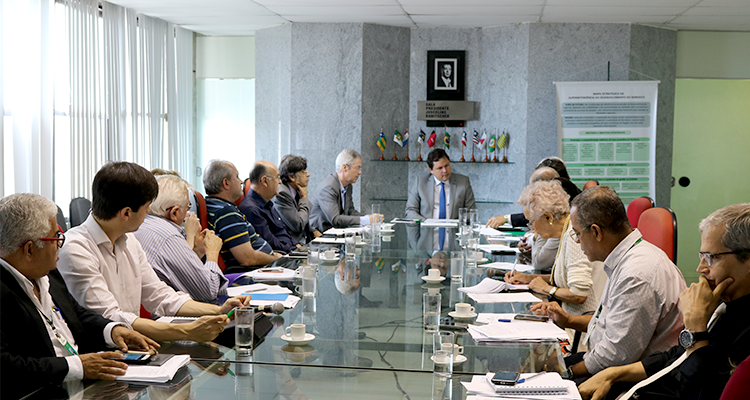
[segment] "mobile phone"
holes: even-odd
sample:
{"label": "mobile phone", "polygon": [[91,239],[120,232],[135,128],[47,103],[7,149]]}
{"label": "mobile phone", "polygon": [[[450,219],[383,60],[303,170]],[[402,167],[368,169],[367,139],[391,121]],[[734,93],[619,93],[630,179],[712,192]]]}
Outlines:
{"label": "mobile phone", "polygon": [[520,374],[516,372],[511,372],[499,371],[491,378],[491,383],[497,385],[506,385],[510,386],[515,385],[519,378]]}
{"label": "mobile phone", "polygon": [[149,354],[124,354],[124,358],[117,360],[128,364],[132,364],[141,365],[146,364],[150,361],[151,355]]}
{"label": "mobile phone", "polygon": [[542,322],[546,322],[549,320],[549,316],[545,315],[522,314],[516,314],[518,315],[515,315],[514,319],[520,320],[533,321]]}

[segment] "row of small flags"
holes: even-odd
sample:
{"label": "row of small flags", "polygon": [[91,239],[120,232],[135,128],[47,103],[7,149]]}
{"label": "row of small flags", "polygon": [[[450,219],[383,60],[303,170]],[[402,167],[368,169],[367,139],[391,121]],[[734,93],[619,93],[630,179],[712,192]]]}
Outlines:
{"label": "row of small flags", "polygon": [[[494,132],[488,139],[486,129],[480,138],[479,132],[475,129],[472,136],[472,142],[478,149],[484,149],[486,145],[490,152],[494,152],[496,148],[501,149],[506,146],[509,134],[505,129],[498,138]],[[417,139],[420,144],[426,143],[430,148],[434,146],[437,138],[436,130],[433,130],[428,138],[423,129],[421,129]],[[402,134],[397,130],[395,130],[393,141],[402,147],[407,145],[409,137],[408,130]],[[385,150],[387,143],[383,130],[381,130],[377,143],[378,147],[383,151]],[[446,149],[450,149],[451,137],[450,133],[446,131],[444,135],[443,142]],[[468,143],[467,131],[463,131],[461,143],[466,148]]]}

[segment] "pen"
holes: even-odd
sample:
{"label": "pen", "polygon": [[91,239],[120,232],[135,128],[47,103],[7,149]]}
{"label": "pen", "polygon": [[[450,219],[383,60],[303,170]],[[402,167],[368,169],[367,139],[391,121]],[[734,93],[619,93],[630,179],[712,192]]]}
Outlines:
{"label": "pen", "polygon": [[515,383],[522,383],[537,377],[542,375],[547,373],[545,372],[547,371],[542,371],[526,378],[521,379]]}
{"label": "pen", "polygon": [[267,290],[267,288],[257,288],[259,289],[248,290],[244,291],[243,294],[256,292],[263,291]]}
{"label": "pen", "polygon": [[498,322],[503,322],[510,323],[513,322],[509,319],[498,319]]}
{"label": "pen", "polygon": [[228,319],[229,317],[230,319],[233,314],[235,310],[236,309],[232,309],[227,315]]}
{"label": "pen", "polygon": [[516,257],[516,259],[514,261],[513,267],[511,271],[510,276],[511,278],[514,274],[515,270],[517,261],[518,261],[518,257]]}

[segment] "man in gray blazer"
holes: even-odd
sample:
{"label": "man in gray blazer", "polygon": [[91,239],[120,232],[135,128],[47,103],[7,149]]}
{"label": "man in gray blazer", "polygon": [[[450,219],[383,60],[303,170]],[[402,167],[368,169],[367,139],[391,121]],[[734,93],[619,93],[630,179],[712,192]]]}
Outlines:
{"label": "man in gray blazer", "polygon": [[[458,208],[475,208],[475,201],[473,191],[468,177],[460,174],[452,174],[449,157],[443,149],[434,149],[425,157],[429,168],[429,173],[419,177],[415,185],[411,185],[406,207],[406,218],[423,220],[431,218],[440,219],[458,219]],[[446,237],[444,228],[440,228],[435,234],[435,248],[442,250]]]}
{"label": "man in gray blazer", "polygon": [[342,228],[352,225],[368,225],[374,222],[382,222],[383,218],[382,214],[363,215],[354,208],[352,198],[352,184],[356,182],[361,174],[362,161],[359,153],[351,149],[345,149],[336,157],[336,173],[326,177],[316,189],[313,201],[313,207],[310,217],[310,226],[314,229],[324,232],[332,227]]}
{"label": "man in gray blazer", "polygon": [[314,238],[322,235],[319,230],[310,228],[309,218],[312,205],[308,197],[308,192],[307,188],[310,175],[307,170],[307,162],[304,157],[288,154],[283,157],[279,166],[279,172],[282,182],[278,189],[278,194],[273,198],[274,207],[281,217],[283,222],[291,236],[301,244],[305,244]]}

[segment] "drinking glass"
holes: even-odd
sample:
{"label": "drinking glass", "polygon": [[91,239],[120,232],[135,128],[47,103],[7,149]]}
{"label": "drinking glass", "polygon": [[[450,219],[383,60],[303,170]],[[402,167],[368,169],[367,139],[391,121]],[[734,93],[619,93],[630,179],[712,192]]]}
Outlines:
{"label": "drinking glass", "polygon": [[441,308],[441,295],[438,290],[434,292],[428,291],[423,294],[424,329],[428,332],[434,332],[438,331]]}
{"label": "drinking glass", "polygon": [[451,276],[452,280],[463,280],[464,264],[464,251],[451,251]]}
{"label": "drinking glass", "polygon": [[255,307],[243,306],[234,308],[235,326],[235,338],[236,354],[244,356],[252,354],[253,344]]}

